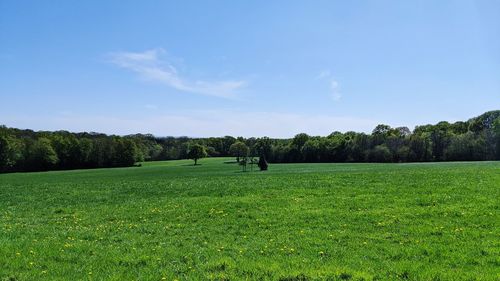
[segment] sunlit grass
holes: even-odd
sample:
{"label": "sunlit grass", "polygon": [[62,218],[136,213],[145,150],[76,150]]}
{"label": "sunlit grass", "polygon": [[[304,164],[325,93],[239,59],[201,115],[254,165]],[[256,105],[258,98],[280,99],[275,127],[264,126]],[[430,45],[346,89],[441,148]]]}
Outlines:
{"label": "sunlit grass", "polygon": [[497,280],[500,276],[500,247],[499,230],[500,162],[419,164],[293,164],[271,165],[268,172],[243,173],[237,165],[224,163],[228,158],[201,159],[199,166],[192,166],[192,160],[146,163],[141,167],[0,175],[0,278],[19,280],[208,280],[248,279],[283,280],[391,280],[398,279],[421,280]]}

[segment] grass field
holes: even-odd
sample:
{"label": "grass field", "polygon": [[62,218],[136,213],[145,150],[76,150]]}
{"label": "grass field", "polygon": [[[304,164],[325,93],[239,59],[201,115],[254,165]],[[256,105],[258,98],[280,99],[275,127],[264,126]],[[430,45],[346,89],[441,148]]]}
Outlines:
{"label": "grass field", "polygon": [[177,161],[146,163],[141,167],[0,175],[0,280],[256,280],[500,280],[500,162],[399,164],[293,164],[271,165],[268,172],[241,172],[237,165],[224,163],[230,159],[214,158],[201,160],[199,166],[191,166],[192,161]]}

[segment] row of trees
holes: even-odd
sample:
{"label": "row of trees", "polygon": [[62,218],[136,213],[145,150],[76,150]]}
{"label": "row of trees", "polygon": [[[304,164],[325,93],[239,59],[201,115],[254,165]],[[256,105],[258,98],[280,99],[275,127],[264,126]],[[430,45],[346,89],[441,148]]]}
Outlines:
{"label": "row of trees", "polygon": [[100,134],[75,134],[67,132],[35,132],[28,130],[9,129],[4,127],[0,127],[0,171],[37,171],[61,169],[92,168],[130,166],[144,159],[143,155],[133,139],[115,136],[108,136]]}
{"label": "row of trees", "polygon": [[247,138],[229,136],[208,138],[168,137],[158,137],[140,134],[121,137],[94,133],[72,133],[64,131],[50,132],[36,132],[29,130],[22,130],[0,126],[0,172],[109,167],[130,166],[142,161],[181,159],[194,159],[193,155],[197,153],[203,156],[235,156],[237,160],[248,155],[261,156],[268,161],[276,163],[299,162],[400,162],[500,160],[500,110],[488,112],[464,122],[449,123],[444,121],[434,125],[418,126],[412,131],[405,127],[393,128],[387,125],[379,125],[369,134],[353,132],[335,132],[325,137],[300,134],[291,139]]}
{"label": "row of trees", "polygon": [[231,154],[238,157],[249,153],[255,155],[264,155],[268,161],[277,163],[302,162],[413,162],[436,161],[461,161],[500,160],[500,111],[490,111],[482,115],[464,122],[449,123],[444,121],[434,125],[417,126],[412,133],[407,127],[393,128],[387,125],[378,125],[370,134],[351,132],[342,133],[336,132],[324,137],[299,134],[290,140],[262,138],[236,142],[230,149]]}

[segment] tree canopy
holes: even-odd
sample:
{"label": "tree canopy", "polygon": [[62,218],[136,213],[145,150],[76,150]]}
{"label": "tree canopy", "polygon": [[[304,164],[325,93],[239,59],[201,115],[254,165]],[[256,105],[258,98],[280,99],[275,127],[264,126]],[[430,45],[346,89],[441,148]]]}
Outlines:
{"label": "tree canopy", "polygon": [[197,165],[197,161],[202,158],[207,157],[208,153],[207,155],[206,148],[202,145],[198,144],[194,144],[190,146],[188,154],[189,159],[190,159],[194,160],[195,164],[193,165]]}
{"label": "tree canopy", "polygon": [[250,151],[249,147],[243,142],[241,141],[237,141],[231,145],[229,151],[231,155],[236,157],[238,162],[240,161],[240,157],[244,157],[248,155]]}

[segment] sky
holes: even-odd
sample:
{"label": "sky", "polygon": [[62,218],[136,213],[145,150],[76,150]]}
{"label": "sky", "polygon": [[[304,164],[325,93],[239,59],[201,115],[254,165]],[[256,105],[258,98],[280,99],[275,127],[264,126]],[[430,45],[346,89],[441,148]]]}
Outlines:
{"label": "sky", "polygon": [[151,133],[157,136],[263,136],[287,138],[301,132],[313,135],[327,135],[334,131],[370,132],[377,124],[410,127],[442,121],[466,120],[490,110],[500,109],[500,1],[445,1],[319,1],[184,1],[58,1],[0,0],[0,123],[10,127],[46,130],[90,131],[122,135],[137,133]]}

